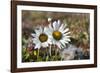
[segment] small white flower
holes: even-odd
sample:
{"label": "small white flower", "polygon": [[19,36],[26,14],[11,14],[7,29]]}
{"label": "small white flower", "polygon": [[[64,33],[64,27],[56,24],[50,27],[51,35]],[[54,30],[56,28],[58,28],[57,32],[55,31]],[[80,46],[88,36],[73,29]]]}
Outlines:
{"label": "small white flower", "polygon": [[48,18],[48,22],[51,22],[52,18]]}
{"label": "small white flower", "polygon": [[66,47],[66,43],[67,45],[70,40],[69,37],[71,37],[67,35],[71,32],[67,32],[70,30],[67,28],[66,29],[66,24],[61,24],[60,20],[57,21],[55,21],[51,24],[49,24],[49,30],[47,30],[47,33],[49,37],[52,41],[52,44],[57,45],[61,50],[61,48],[65,48]]}
{"label": "small white flower", "polygon": [[35,45],[35,50],[36,48],[40,49],[42,47],[48,47],[48,44],[51,44],[51,40],[49,39],[47,33],[46,35],[47,31],[48,28],[47,27],[41,28],[43,27],[39,27],[39,28],[35,30],[35,34],[33,34],[31,35],[35,38],[33,38],[33,42]]}

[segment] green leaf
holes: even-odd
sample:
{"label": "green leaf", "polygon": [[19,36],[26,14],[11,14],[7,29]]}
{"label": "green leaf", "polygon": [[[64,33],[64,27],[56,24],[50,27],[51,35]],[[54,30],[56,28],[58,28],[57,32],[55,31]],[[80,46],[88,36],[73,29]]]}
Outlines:
{"label": "green leaf", "polygon": [[42,61],[42,57],[38,56],[37,62]]}
{"label": "green leaf", "polygon": [[46,56],[46,61],[50,60],[49,59],[49,56]]}
{"label": "green leaf", "polygon": [[31,54],[27,53],[25,55],[25,59],[28,59],[30,55]]}

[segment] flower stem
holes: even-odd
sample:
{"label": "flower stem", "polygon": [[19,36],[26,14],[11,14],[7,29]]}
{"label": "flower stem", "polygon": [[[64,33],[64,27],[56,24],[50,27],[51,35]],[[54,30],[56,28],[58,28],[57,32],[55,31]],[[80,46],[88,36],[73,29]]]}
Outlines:
{"label": "flower stem", "polygon": [[50,44],[49,53],[51,57],[51,46]]}
{"label": "flower stem", "polygon": [[55,45],[55,59],[57,59],[57,49]]}
{"label": "flower stem", "polygon": [[39,54],[39,50],[38,48],[37,60],[38,62]]}
{"label": "flower stem", "polygon": [[61,58],[61,62],[63,60],[62,56]]}

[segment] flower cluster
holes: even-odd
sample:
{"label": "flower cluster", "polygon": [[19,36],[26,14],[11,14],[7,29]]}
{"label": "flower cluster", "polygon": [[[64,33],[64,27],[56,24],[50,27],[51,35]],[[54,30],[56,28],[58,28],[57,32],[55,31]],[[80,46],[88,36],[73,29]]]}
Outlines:
{"label": "flower cluster", "polygon": [[[60,56],[60,50],[66,48],[68,43],[69,43],[70,39],[69,33],[70,34],[68,27],[67,29],[67,24],[64,24],[60,22],[62,21],[58,20],[51,22],[51,20],[52,19],[48,18],[48,22],[49,22],[48,26],[39,26],[33,30],[36,32],[32,33],[31,32],[31,36],[34,37],[30,40],[32,40],[31,44],[34,44],[34,49],[38,50],[37,55],[37,60],[39,58],[40,50],[44,48],[44,49],[48,49],[48,51],[46,51],[47,56],[44,58],[48,59],[46,58],[50,56],[52,58],[50,59],[55,58],[52,60],[57,60],[60,59],[56,57],[58,57],[59,54]],[[61,55],[60,58],[61,60]],[[36,52],[35,53],[36,55]]]}
{"label": "flower cluster", "polygon": [[58,47],[60,49],[65,48],[66,47],[66,43],[67,45],[70,40],[69,37],[70,37],[69,34],[70,34],[69,30],[66,26],[68,25],[64,24],[63,24],[59,21],[61,20],[56,20],[58,21],[55,21],[51,23],[50,22],[48,26],[39,26],[36,30],[35,28],[35,33],[32,33],[32,35],[34,38],[33,37],[33,42],[35,45],[35,49],[40,49],[42,47],[49,47],[49,45],[54,45]]}

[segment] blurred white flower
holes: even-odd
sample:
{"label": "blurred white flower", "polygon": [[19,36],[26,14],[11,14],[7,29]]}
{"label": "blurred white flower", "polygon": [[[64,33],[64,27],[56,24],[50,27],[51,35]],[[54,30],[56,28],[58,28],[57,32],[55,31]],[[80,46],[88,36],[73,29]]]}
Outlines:
{"label": "blurred white flower", "polygon": [[60,20],[56,21],[55,21],[51,24],[49,24],[49,30],[47,30],[47,33],[49,37],[52,41],[52,44],[57,45],[61,50],[61,48],[65,48],[66,47],[66,43],[67,45],[70,40],[69,37],[71,36],[68,36],[70,32],[68,32],[69,30],[70,29],[66,28],[66,24],[61,24]]}
{"label": "blurred white flower", "polygon": [[69,47],[64,49],[61,53],[61,58],[65,60],[70,60],[74,59],[75,56],[75,52],[77,48],[74,46],[70,45]]}
{"label": "blurred white flower", "polygon": [[[77,48],[77,47],[73,45],[69,45],[68,48],[64,48],[64,49],[65,50],[61,51],[61,58],[65,60],[72,60],[76,57],[74,56],[78,56],[78,60],[80,58],[82,50],[81,48]],[[77,51],[77,55],[76,53]]]}
{"label": "blurred white flower", "polygon": [[49,17],[48,20],[48,22],[51,22],[52,18]]}
{"label": "blurred white flower", "polygon": [[39,28],[35,30],[35,34],[33,34],[31,35],[35,38],[33,38],[33,42],[35,45],[35,50],[36,48],[40,49],[42,47],[48,47],[48,44],[51,44],[51,40],[49,38],[47,33],[46,35],[47,31],[48,28],[47,27],[41,28],[43,27],[39,27]]}

